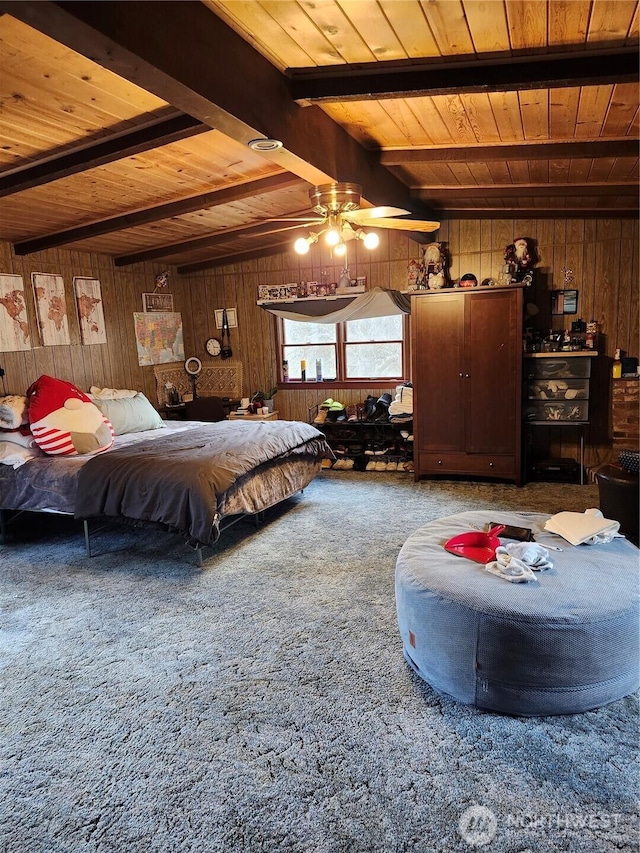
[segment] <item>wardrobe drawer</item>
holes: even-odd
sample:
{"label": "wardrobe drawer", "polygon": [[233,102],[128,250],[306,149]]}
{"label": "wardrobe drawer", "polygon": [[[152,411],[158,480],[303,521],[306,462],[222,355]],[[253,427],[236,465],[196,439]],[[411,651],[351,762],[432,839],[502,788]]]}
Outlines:
{"label": "wardrobe drawer", "polygon": [[453,453],[423,452],[418,453],[420,473],[433,474],[443,473],[479,476],[487,476],[510,477],[515,476],[516,470],[515,460],[514,456],[504,455]]}

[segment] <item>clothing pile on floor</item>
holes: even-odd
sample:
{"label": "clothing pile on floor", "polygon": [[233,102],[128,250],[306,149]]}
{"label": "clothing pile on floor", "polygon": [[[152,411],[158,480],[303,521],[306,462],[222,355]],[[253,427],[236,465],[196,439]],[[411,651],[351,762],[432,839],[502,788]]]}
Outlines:
{"label": "clothing pile on floor", "polygon": [[396,387],[396,392],[394,401],[389,406],[389,419],[391,423],[400,424],[412,421],[413,415],[413,389],[412,384],[407,382]]}

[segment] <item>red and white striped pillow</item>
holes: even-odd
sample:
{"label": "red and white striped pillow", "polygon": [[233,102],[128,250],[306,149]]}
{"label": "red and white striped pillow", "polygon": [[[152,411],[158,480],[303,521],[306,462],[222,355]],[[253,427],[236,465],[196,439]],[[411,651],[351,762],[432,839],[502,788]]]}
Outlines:
{"label": "red and white striped pillow", "polygon": [[39,447],[48,455],[81,455],[102,452],[110,448],[114,439],[114,431],[110,422],[91,401],[88,396],[68,382],[43,375],[27,390],[29,420],[32,434]]}

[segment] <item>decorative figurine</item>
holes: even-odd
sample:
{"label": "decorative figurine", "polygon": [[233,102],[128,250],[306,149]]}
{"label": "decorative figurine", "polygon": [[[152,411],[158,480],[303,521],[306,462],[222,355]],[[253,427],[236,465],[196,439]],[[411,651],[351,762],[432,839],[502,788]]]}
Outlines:
{"label": "decorative figurine", "polygon": [[447,286],[447,273],[448,261],[446,249],[444,244],[440,242],[429,243],[424,249],[423,258],[423,283],[427,289],[439,290]]}

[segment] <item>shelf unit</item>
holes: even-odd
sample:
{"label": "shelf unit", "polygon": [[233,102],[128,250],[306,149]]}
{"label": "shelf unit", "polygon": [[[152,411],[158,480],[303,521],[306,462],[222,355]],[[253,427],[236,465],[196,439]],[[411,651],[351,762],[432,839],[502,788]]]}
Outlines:
{"label": "shelf unit", "polygon": [[525,477],[530,477],[536,467],[546,467],[547,476],[557,473],[559,479],[571,475],[575,460],[551,459],[536,464],[530,449],[534,438],[529,430],[543,427],[555,429],[562,428],[576,428],[579,432],[579,482],[584,485],[584,460],[585,432],[590,420],[589,402],[592,359],[599,354],[592,350],[524,354],[523,362],[523,424],[527,432],[524,442],[524,463]]}
{"label": "shelf unit", "polygon": [[[365,420],[347,421],[325,421],[319,424],[314,422],[319,407],[313,407],[310,411],[310,422],[324,434],[337,459],[353,459],[352,470],[366,471],[369,462],[394,463],[399,467],[390,470],[411,471],[413,458],[412,421],[406,421],[402,423],[393,423],[389,421],[369,421]],[[406,437],[401,434],[408,433]]]}

